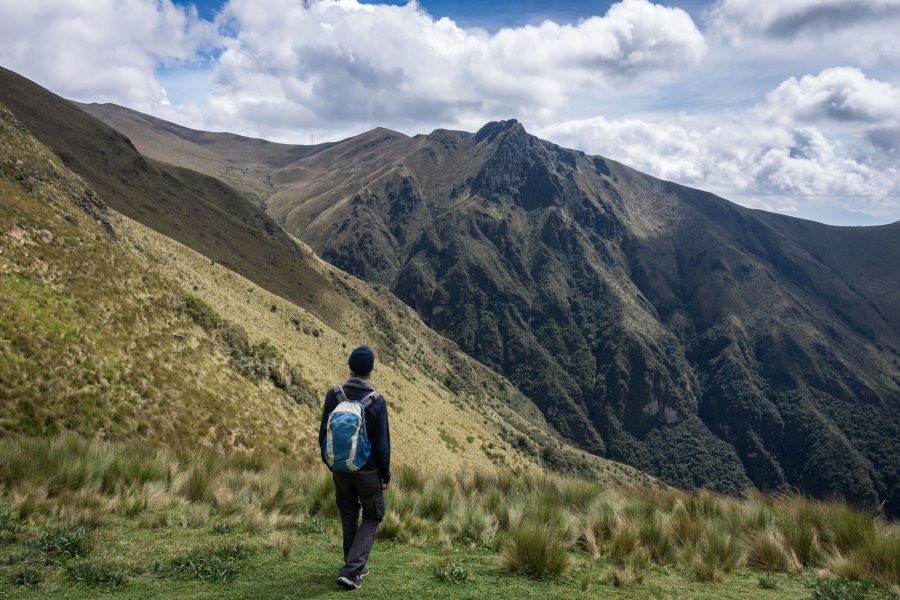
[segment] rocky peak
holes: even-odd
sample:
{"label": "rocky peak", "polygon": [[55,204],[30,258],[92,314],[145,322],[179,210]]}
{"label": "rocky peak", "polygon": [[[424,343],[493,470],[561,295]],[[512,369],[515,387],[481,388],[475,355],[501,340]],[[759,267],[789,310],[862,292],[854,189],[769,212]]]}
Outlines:
{"label": "rocky peak", "polygon": [[509,119],[507,120],[490,122],[483,126],[475,135],[476,144],[486,140],[491,143],[499,136],[506,133],[512,133],[526,136],[529,135],[521,124],[515,119]]}

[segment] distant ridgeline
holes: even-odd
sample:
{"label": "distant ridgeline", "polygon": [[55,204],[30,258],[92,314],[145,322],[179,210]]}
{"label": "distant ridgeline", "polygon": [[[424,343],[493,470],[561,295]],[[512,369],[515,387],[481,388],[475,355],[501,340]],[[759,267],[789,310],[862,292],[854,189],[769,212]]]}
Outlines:
{"label": "distant ridgeline", "polygon": [[591,452],[634,465],[674,485],[734,492],[752,484],[767,490],[798,489],[819,497],[838,494],[860,504],[882,503],[890,514],[900,514],[900,274],[900,224],[865,228],[839,228],[743,208],[713,195],[656,179],[615,162],[565,149],[530,135],[514,120],[490,123],[474,134],[442,130],[411,137],[380,128],[335,144],[295,146],[190,130],[110,104],[82,107],[127,135],[145,155],[216,176],[258,204],[272,219],[339,268],[389,288],[434,329],[455,341],[464,351],[504,375],[537,404],[557,431]]}

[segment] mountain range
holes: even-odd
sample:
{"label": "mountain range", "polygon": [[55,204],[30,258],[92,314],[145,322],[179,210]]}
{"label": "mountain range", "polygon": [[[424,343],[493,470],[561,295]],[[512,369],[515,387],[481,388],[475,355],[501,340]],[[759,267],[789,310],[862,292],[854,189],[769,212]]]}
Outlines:
{"label": "mountain range", "polygon": [[591,452],[631,464],[672,484],[735,492],[751,484],[766,490],[800,489],[816,496],[840,495],[861,503],[883,503],[891,513],[900,509],[900,236],[900,223],[875,227],[835,227],[738,206],[714,195],[654,178],[611,160],[564,148],[531,135],[515,119],[490,123],[475,133],[441,130],[413,137],[380,128],[337,143],[294,147],[231,135],[194,131],[113,105],[81,105],[87,111],[122,131],[150,156],[207,173],[243,192],[289,233],[303,240],[327,261],[363,279],[386,286],[433,328],[483,363],[508,377],[565,437]]}
{"label": "mountain range", "polygon": [[[860,504],[882,503],[891,515],[900,510],[900,282],[900,224],[863,228],[840,228],[743,208],[711,194],[656,179],[611,160],[560,147],[531,135],[515,120],[489,123],[475,133],[443,130],[413,137],[380,128],[337,143],[297,146],[188,129],[113,105],[73,105],[10,73],[4,71],[1,98],[21,122],[117,210],[207,256],[340,330],[349,313],[334,308],[352,303],[364,314],[375,310],[364,302],[396,296],[424,323],[516,386],[483,394],[448,370],[439,383],[474,404],[500,401],[517,413],[538,406],[527,427],[540,432],[544,420],[566,439],[593,454],[625,462],[674,485],[736,493],[751,485],[767,490],[798,489],[819,497],[837,494]],[[298,239],[327,261],[375,287],[340,289]],[[387,346],[399,321],[387,315],[378,330]],[[530,435],[509,434],[510,445],[528,447]],[[530,455],[544,457],[558,447],[547,441]],[[389,305],[385,313],[404,314],[404,309]]]}
{"label": "mountain range", "polygon": [[643,473],[574,448],[547,424],[537,407],[504,379],[425,326],[411,309],[381,287],[369,285],[319,259],[305,244],[291,237],[243,195],[212,177],[147,158],[124,136],[68,102],[11,71],[0,69],[0,422],[0,436],[57,434],[61,429],[110,440],[134,440],[184,450],[205,446],[224,453],[257,453],[261,458],[286,455],[317,464],[317,437],[323,392],[346,378],[348,349],[363,342],[373,345],[379,357],[373,380],[390,404],[396,466],[414,465],[438,472],[496,468],[516,472],[561,471],[619,484],[653,481]]}

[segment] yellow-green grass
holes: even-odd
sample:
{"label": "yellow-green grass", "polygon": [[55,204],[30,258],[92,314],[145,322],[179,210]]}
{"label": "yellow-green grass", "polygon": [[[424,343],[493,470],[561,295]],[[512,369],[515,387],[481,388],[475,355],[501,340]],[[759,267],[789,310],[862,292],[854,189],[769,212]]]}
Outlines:
{"label": "yellow-green grass", "polygon": [[[386,497],[390,512],[372,556],[364,594],[376,598],[417,598],[427,588],[441,597],[564,598],[582,593],[597,598],[810,598],[807,586],[820,577],[857,577],[875,582],[874,590],[886,599],[900,585],[896,564],[886,559],[900,551],[897,526],[838,503],[822,503],[798,497],[732,499],[706,494],[699,512],[697,495],[659,488],[613,488],[562,477],[475,471],[435,472],[406,468]],[[0,439],[0,592],[23,597],[92,597],[103,584],[75,583],[74,565],[97,577],[122,572],[127,580],[113,592],[124,597],[307,597],[339,593],[334,581],[340,561],[340,529],[327,470],[288,459],[257,461],[240,452],[227,455],[204,449],[178,452],[139,444],[89,440],[70,434],[60,437]],[[800,571],[769,576],[747,566],[743,552],[748,539],[760,531],[747,523],[762,501],[779,517],[802,504],[824,515],[822,539],[829,540],[847,514],[872,520],[865,536],[842,551],[825,541],[822,546],[824,562]],[[685,511],[706,532],[698,545],[667,529],[677,550],[673,561],[658,561],[638,533],[650,511],[632,512],[635,502],[651,506],[665,524],[675,511]],[[230,571],[223,581],[208,583],[183,565],[213,558]],[[609,540],[600,535],[593,552],[585,548],[588,528],[598,512],[611,513],[614,524]],[[423,516],[418,507],[438,490],[453,500],[446,513]],[[437,580],[435,566],[457,564],[467,575],[456,583]],[[856,555],[864,570],[854,573],[839,570],[838,556]],[[84,541],[64,547],[57,541],[83,525]],[[495,514],[513,505],[522,507],[519,517],[504,523]],[[36,587],[17,584],[14,580],[30,568],[39,581]],[[489,535],[461,527],[460,523],[487,522]],[[586,504],[563,500],[581,495],[592,486],[593,499]]]}
{"label": "yellow-green grass", "polygon": [[296,432],[311,416],[300,407],[286,406],[274,391],[256,386],[229,367],[225,355],[212,346],[209,336],[178,311],[184,292],[157,271],[131,256],[78,205],[89,207],[100,219],[108,214],[81,180],[64,169],[57,158],[14,125],[10,113],[2,111],[0,124],[0,289],[0,433],[50,434],[66,428],[88,435],[121,439],[139,437],[160,443],[295,452],[307,445]]}

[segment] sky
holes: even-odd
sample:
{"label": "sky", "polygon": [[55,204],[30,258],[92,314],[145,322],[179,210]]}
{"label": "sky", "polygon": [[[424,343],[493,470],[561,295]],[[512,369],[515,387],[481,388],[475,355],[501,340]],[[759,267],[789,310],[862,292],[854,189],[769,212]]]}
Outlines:
{"label": "sky", "polygon": [[743,205],[838,225],[874,225],[900,219],[900,0],[623,0],[619,2],[508,0],[447,1],[265,0],[0,0],[0,63],[65,97],[84,102],[113,102],[193,128],[236,133],[296,144],[339,140],[380,126],[415,135],[441,128],[475,131],[489,121],[516,117],[531,133],[561,145],[612,158],[655,176],[710,191]]}

